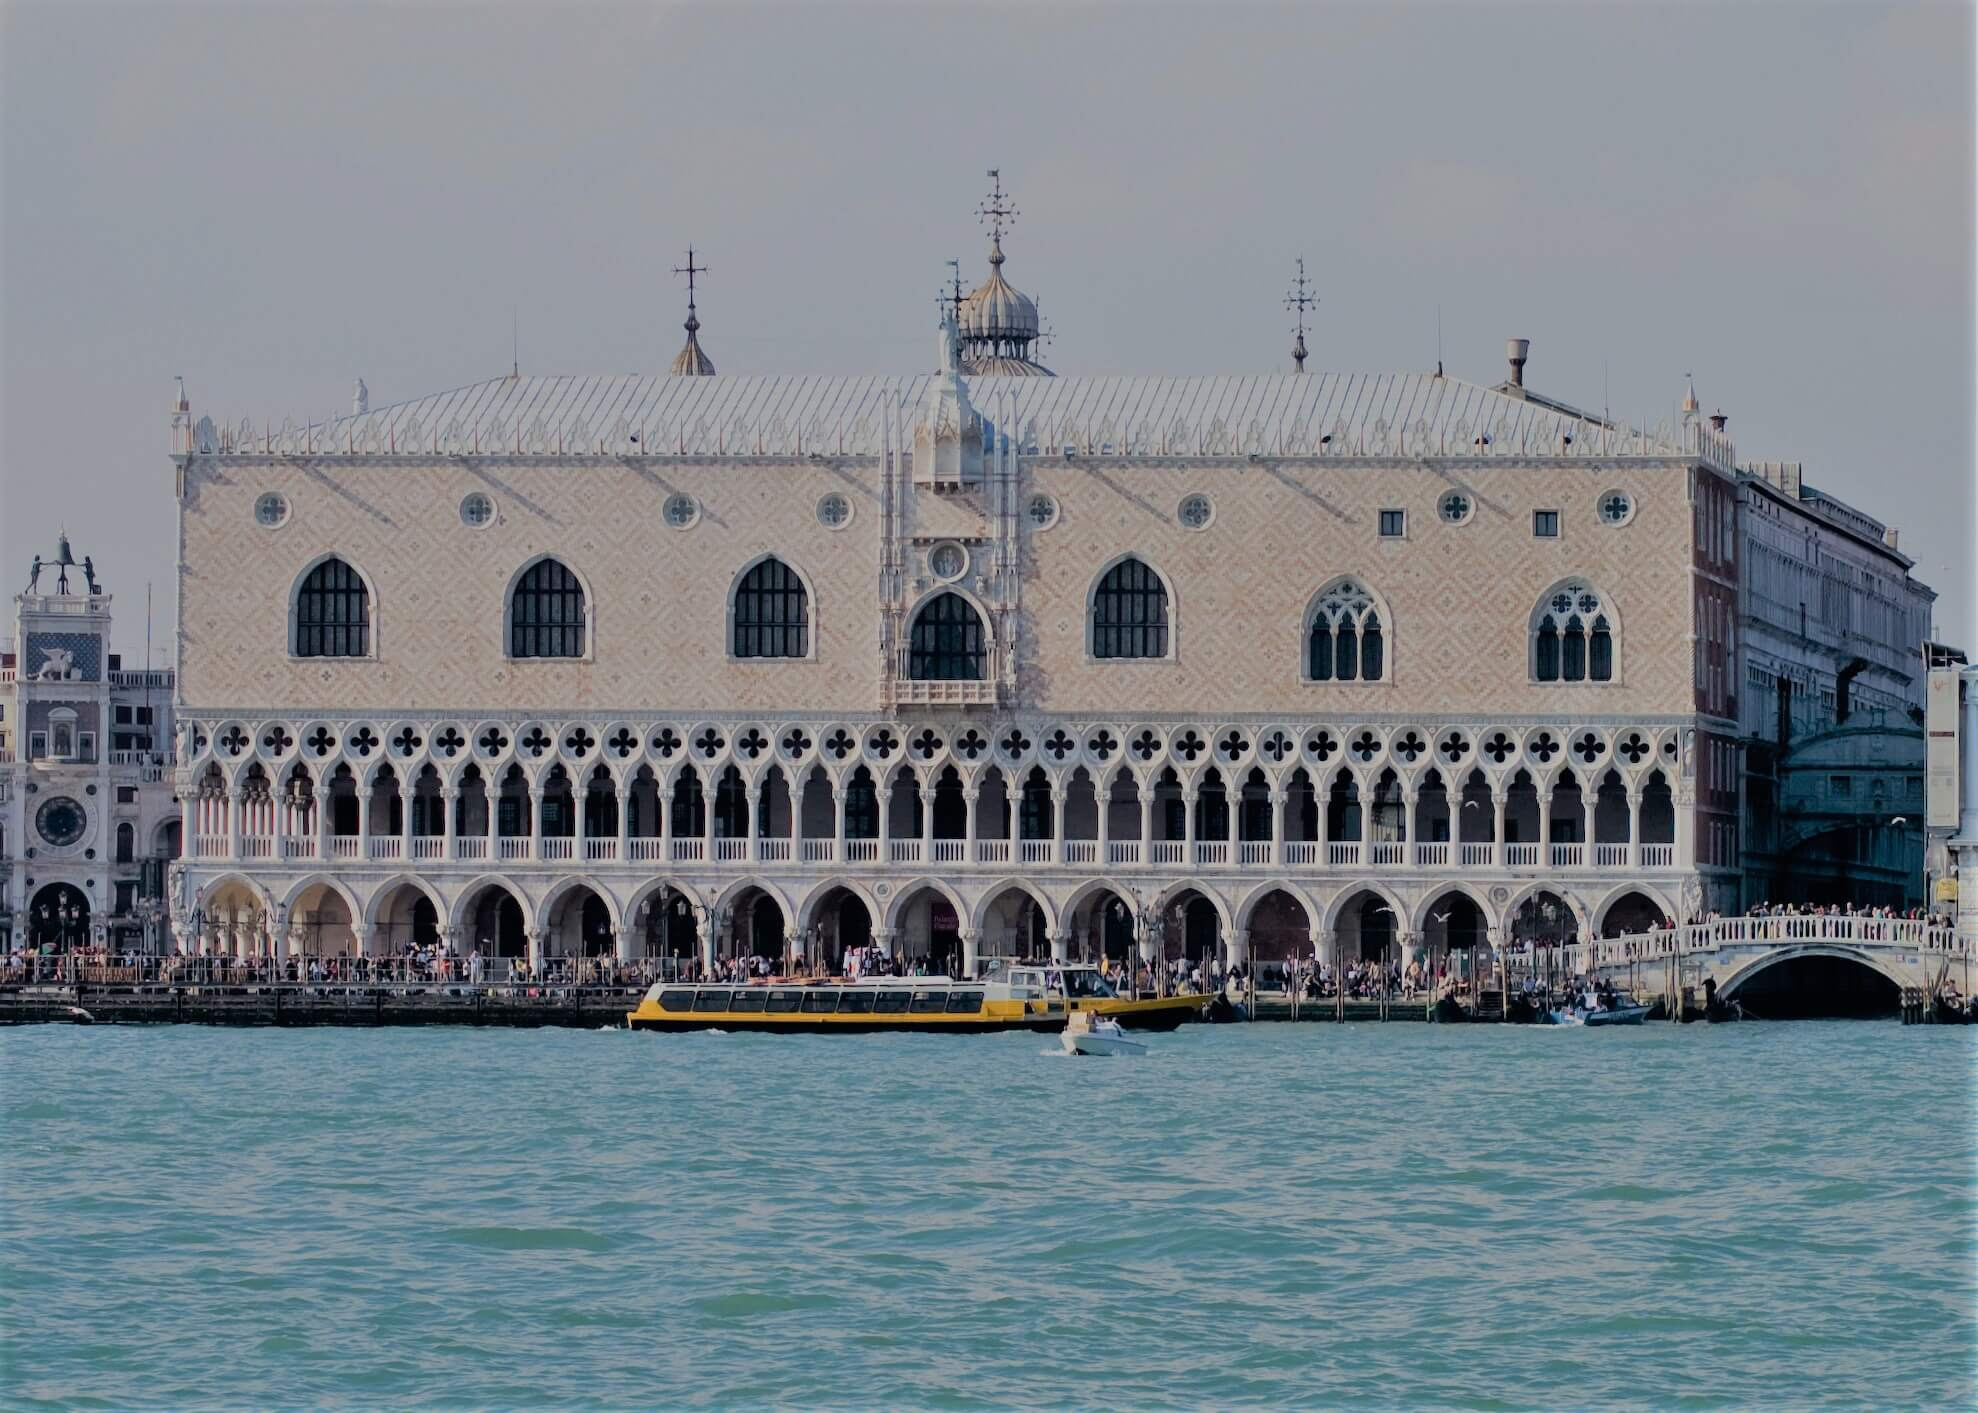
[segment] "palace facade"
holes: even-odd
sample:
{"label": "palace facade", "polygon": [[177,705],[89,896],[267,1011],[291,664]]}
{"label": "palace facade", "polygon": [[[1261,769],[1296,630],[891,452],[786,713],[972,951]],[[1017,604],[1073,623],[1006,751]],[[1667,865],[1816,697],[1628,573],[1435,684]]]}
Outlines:
{"label": "palace facade", "polygon": [[[1660,430],[1623,427],[1528,389],[1522,339],[1501,383],[1431,374],[1058,378],[1035,361],[1036,307],[1004,280],[999,225],[987,284],[944,310],[932,374],[872,378],[715,376],[696,312],[670,377],[503,377],[377,409],[281,427],[198,416],[182,392],[171,419],[181,554],[178,784],[187,846],[172,919],[185,949],[386,953],[418,939],[505,956],[837,955],[868,942],[973,972],[992,956],[1144,951],[1264,957],[1601,933],[1740,901],[1742,472],[1728,437],[1690,403]],[[1927,632],[1929,591],[1898,574],[1906,632]]]}

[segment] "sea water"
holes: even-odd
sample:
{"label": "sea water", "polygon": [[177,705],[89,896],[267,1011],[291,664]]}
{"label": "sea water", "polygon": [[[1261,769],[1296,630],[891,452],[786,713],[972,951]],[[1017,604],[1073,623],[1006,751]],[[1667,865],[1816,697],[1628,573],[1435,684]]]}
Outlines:
{"label": "sea water", "polygon": [[1884,1023],[1806,1022],[1597,1031],[1386,1024],[1194,1027],[1157,1037],[1141,1060],[1062,1059],[1038,1035],[817,1037],[560,1031],[33,1027],[0,1034],[0,1401],[27,1406],[1091,1405],[1872,1406],[1967,1404],[1974,1398],[1975,1032]]}

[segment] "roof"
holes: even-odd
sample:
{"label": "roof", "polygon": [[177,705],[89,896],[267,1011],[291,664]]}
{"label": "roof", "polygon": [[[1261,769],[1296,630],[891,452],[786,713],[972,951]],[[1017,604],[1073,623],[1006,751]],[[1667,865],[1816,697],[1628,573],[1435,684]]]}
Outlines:
{"label": "roof", "polygon": [[[1027,452],[1068,448],[1095,455],[1184,457],[1241,455],[1701,457],[1731,466],[1731,444],[1695,424],[1650,432],[1615,426],[1567,408],[1435,373],[1279,374],[1218,377],[976,377],[966,380],[970,399],[994,430],[1008,430]],[[315,422],[222,424],[202,418],[194,430],[193,448],[202,454],[417,455],[876,455],[916,418],[932,374],[903,377],[671,377],[667,376],[499,377],[434,395]]]}

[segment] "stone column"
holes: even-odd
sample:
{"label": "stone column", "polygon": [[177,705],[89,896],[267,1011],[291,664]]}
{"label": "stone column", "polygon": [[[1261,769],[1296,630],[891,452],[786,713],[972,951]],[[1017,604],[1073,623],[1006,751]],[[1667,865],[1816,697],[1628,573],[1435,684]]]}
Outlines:
{"label": "stone column", "polygon": [[1639,791],[1630,791],[1627,796],[1629,829],[1627,863],[1630,870],[1639,870],[1642,866],[1641,831],[1641,813],[1643,794]]}
{"label": "stone column", "polygon": [[319,861],[326,861],[330,858],[331,816],[332,791],[328,786],[318,785],[313,788],[313,800],[315,811],[314,828],[314,856]]}
{"label": "stone column", "polygon": [[1184,789],[1184,864],[1191,869],[1196,867],[1196,846],[1198,831],[1199,788],[1192,782]]}
{"label": "stone column", "polygon": [[1061,865],[1066,861],[1065,829],[1067,790],[1061,783],[1054,779],[1051,784],[1053,838],[1050,856],[1053,863]]}
{"label": "stone column", "polygon": [[537,781],[527,781],[527,794],[529,818],[528,857],[531,861],[539,861],[542,856],[542,807],[543,794]]}
{"label": "stone column", "polygon": [[629,965],[635,960],[633,950],[636,938],[636,930],[629,926],[620,926],[613,929],[615,958],[620,964]]}
{"label": "stone column", "polygon": [[666,781],[655,781],[655,791],[657,819],[656,834],[659,840],[659,853],[662,861],[670,863],[672,852],[672,807],[671,792]]}
{"label": "stone column", "polygon": [[1508,807],[1508,792],[1492,792],[1493,816],[1493,857],[1496,868],[1504,868],[1507,862],[1506,841],[1506,819]]}
{"label": "stone column", "polygon": [[849,780],[832,782],[835,821],[835,861],[841,865],[848,862],[847,853]]}
{"label": "stone column", "polygon": [[1280,787],[1273,787],[1269,794],[1272,828],[1269,861],[1273,867],[1282,867],[1284,860],[1286,791]]}
{"label": "stone column", "polygon": [[1329,864],[1328,847],[1330,842],[1329,831],[1329,804],[1330,788],[1326,782],[1321,781],[1314,784],[1315,812],[1315,832],[1316,852],[1320,865]]}
{"label": "stone column", "polygon": [[409,777],[401,781],[399,791],[401,806],[401,859],[410,862],[414,856],[415,823],[414,818],[414,806],[416,798],[416,779]]}
{"label": "stone column", "polygon": [[616,860],[620,863],[627,862],[629,854],[629,809],[631,790],[630,783],[619,781],[614,793],[616,813]]}
{"label": "stone column", "polygon": [[499,857],[499,815],[500,793],[497,782],[484,780],[484,797],[486,804],[486,813],[484,834],[487,859],[493,861]]}
{"label": "stone column", "polygon": [[227,786],[226,799],[227,857],[231,861],[240,860],[241,853],[243,797],[241,787],[236,784]]}
{"label": "stone column", "polygon": [[884,957],[891,958],[894,954],[895,931],[889,928],[873,927],[871,934],[873,944]]}
{"label": "stone column", "polygon": [[461,792],[457,785],[446,785],[441,792],[443,822],[442,860],[452,862],[457,858],[457,835],[458,829],[457,810]]}
{"label": "stone column", "polygon": [[1416,860],[1416,846],[1419,841],[1418,820],[1419,794],[1412,791],[1404,791],[1403,798],[1402,838],[1405,845],[1403,859],[1405,864],[1413,864]]}
{"label": "stone column", "polygon": [[1110,807],[1114,793],[1109,786],[1095,791],[1095,801],[1097,812],[1097,830],[1096,865],[1104,869],[1110,865]]}
{"label": "stone column", "polygon": [[972,928],[959,929],[959,937],[962,949],[961,979],[974,979],[977,973],[979,956],[979,930]]}
{"label": "stone column", "polygon": [[542,975],[546,954],[546,938],[543,928],[531,926],[525,930],[527,945],[527,957],[531,971],[537,978]]}
{"label": "stone column", "polygon": [[761,787],[758,781],[745,784],[745,819],[746,857],[752,861],[758,860],[760,852],[760,832],[759,807]]}
{"label": "stone column", "polygon": [[1070,935],[1064,930],[1060,929],[1051,933],[1049,937],[1052,961],[1058,963],[1064,963],[1070,961]]}
{"label": "stone column", "polygon": [[1151,846],[1153,833],[1153,820],[1156,803],[1152,786],[1140,788],[1140,835],[1141,849],[1140,866],[1145,867],[1152,864]]}
{"label": "stone column", "polygon": [[703,827],[702,836],[704,861],[711,864],[715,859],[716,819],[716,803],[718,792],[718,780],[711,788],[704,783],[702,791],[703,813]]}
{"label": "stone column", "polygon": [[360,920],[354,920],[350,925],[354,954],[361,957],[373,955],[372,943],[374,931],[371,925]]}
{"label": "stone column", "polygon": [[697,928],[702,974],[705,978],[714,968],[718,943],[718,931],[721,920],[720,915],[710,908],[699,913],[697,919]]}
{"label": "stone column", "polygon": [[921,812],[922,859],[923,865],[931,865],[934,861],[934,786],[916,782]]}
{"label": "stone column", "polygon": [[1538,793],[1539,817],[1540,867],[1551,868],[1551,856],[1550,851],[1551,841],[1553,787],[1549,785]]}
{"label": "stone column", "polygon": [[279,964],[288,961],[292,945],[292,929],[288,924],[284,923],[273,929],[271,936],[274,960]]}
{"label": "stone column", "polygon": [[362,785],[356,791],[358,828],[357,847],[358,854],[361,859],[368,859],[370,850],[370,807],[373,791],[369,785]]}
{"label": "stone column", "polygon": [[[199,790],[196,786],[189,789],[179,800],[181,819],[181,857],[190,860],[198,857],[196,840],[199,832]],[[19,910],[25,913],[25,900]]]}
{"label": "stone column", "polygon": [[978,803],[981,789],[971,783],[963,789],[965,808],[965,838],[964,863],[973,865],[977,860],[978,820]]}
{"label": "stone column", "polygon": [[1596,851],[1596,826],[1597,792],[1589,792],[1584,785],[1582,791],[1584,850],[1583,858],[1586,865],[1590,867],[1594,864]]}
{"label": "stone column", "polygon": [[1248,929],[1233,929],[1228,935],[1225,949],[1226,953],[1226,970],[1234,968],[1238,964],[1248,962],[1250,955],[1250,933]]}

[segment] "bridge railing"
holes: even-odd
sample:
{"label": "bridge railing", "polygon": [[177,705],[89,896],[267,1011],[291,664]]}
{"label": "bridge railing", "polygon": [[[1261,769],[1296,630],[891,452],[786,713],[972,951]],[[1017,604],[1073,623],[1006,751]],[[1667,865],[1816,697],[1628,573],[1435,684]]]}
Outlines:
{"label": "bridge railing", "polygon": [[1891,948],[1960,957],[1973,954],[1970,939],[1961,939],[1952,925],[1928,920],[1839,915],[1778,914],[1762,916],[1727,918],[1599,940],[1585,945],[1586,969],[1594,970],[1709,953],[1736,946],[1786,946],[1823,943],[1866,948]]}

